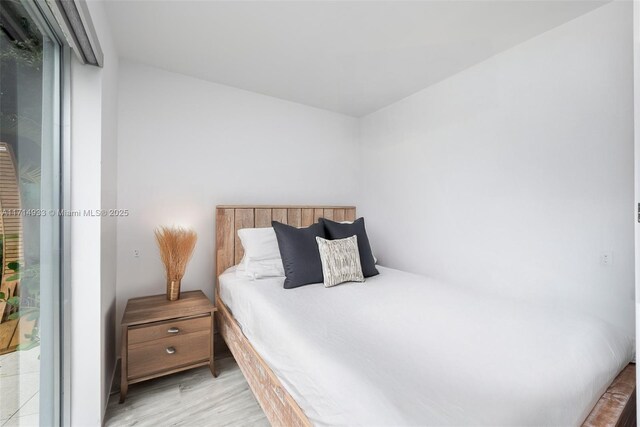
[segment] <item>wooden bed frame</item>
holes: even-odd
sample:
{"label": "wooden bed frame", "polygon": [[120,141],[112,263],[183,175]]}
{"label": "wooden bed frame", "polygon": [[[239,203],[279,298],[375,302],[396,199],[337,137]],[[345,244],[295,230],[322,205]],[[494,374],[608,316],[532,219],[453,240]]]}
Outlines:
{"label": "wooden bed frame", "polygon": [[[270,227],[272,220],[299,227],[309,226],[321,218],[331,219],[337,221],[354,220],[356,216],[356,208],[352,206],[216,206],[216,272],[215,297],[217,309],[216,317],[217,327],[244,375],[251,389],[272,426],[311,426],[312,424],[297,403],[282,385],[277,377],[243,334],[240,327],[230,311],[220,297],[218,276],[228,268],[239,263],[243,255],[243,249],[236,231],[241,228],[251,228]],[[595,406],[581,427],[627,427],[636,426],[636,385],[635,364],[629,364],[614,380]]]}

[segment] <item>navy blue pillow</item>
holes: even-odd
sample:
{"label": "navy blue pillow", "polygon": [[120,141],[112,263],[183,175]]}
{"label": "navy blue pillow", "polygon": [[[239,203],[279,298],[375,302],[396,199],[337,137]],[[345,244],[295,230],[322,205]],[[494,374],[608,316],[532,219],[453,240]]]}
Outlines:
{"label": "navy blue pillow", "polygon": [[286,277],[284,284],[284,288],[289,289],[309,284],[318,283],[323,283],[323,277],[322,266],[316,236],[325,238],[325,231],[323,225],[319,223],[314,224],[306,228],[297,228],[275,221],[271,221],[276,235]]}
{"label": "navy blue pillow", "polygon": [[364,218],[360,218],[351,223],[340,223],[322,218],[320,220],[324,227],[327,237],[332,240],[345,238],[357,235],[358,248],[364,277],[371,277],[380,274],[375,266],[375,262],[365,228]]}

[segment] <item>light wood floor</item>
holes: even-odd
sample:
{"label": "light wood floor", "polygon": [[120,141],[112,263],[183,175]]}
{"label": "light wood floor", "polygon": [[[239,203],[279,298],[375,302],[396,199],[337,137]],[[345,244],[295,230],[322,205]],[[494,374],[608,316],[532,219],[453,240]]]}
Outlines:
{"label": "light wood floor", "polygon": [[110,396],[105,418],[106,426],[216,426],[270,426],[267,420],[249,388],[238,366],[232,357],[227,357],[215,361],[220,372],[218,378],[214,378],[207,367],[199,368],[165,377],[131,385],[125,403],[119,405],[117,393]]}

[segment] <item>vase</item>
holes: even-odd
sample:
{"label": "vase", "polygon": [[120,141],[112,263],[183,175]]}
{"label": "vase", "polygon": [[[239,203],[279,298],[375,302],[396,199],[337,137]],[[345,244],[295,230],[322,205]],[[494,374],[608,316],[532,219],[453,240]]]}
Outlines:
{"label": "vase", "polygon": [[180,290],[181,280],[169,280],[168,278],[167,283],[167,299],[170,301],[174,301],[179,299],[180,295]]}

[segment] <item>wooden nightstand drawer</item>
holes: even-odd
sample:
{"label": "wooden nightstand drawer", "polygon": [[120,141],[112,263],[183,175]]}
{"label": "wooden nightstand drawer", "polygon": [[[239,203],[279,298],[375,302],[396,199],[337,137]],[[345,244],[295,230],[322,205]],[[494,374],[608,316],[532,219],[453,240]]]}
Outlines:
{"label": "wooden nightstand drawer", "polygon": [[130,328],[128,332],[128,341],[130,345],[147,342],[169,337],[181,336],[195,332],[206,330],[210,330],[211,326],[211,315],[181,320],[177,319],[168,321],[158,322]]}
{"label": "wooden nightstand drawer", "polygon": [[122,321],[120,403],[124,402],[130,384],[139,382],[185,370],[208,365],[213,375],[218,376],[215,369],[213,323],[216,309],[202,291],[188,291],[181,294],[178,300],[168,301],[165,294],[130,299],[125,308]]}
{"label": "wooden nightstand drawer", "polygon": [[211,331],[209,327],[207,330],[195,332],[178,336],[165,338],[129,346],[128,355],[128,379],[134,379],[203,361],[209,360],[211,352]]}

